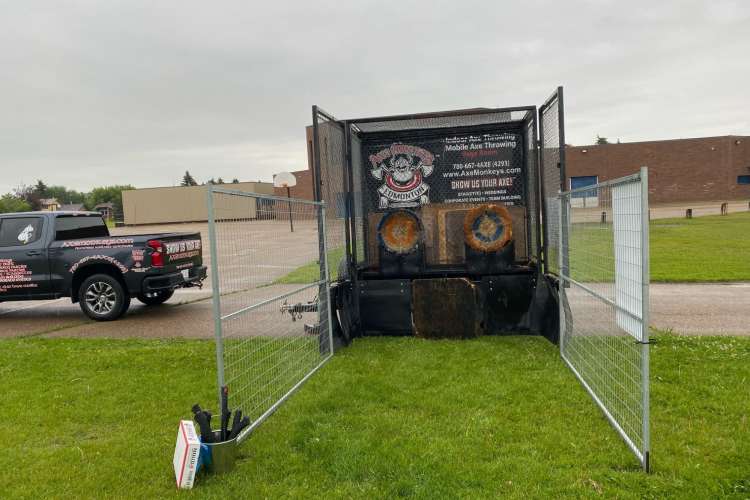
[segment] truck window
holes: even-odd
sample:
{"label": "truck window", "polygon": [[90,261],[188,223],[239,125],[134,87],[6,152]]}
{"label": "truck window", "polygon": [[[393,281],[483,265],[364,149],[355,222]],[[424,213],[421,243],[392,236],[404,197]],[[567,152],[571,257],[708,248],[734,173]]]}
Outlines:
{"label": "truck window", "polygon": [[43,220],[39,217],[21,217],[19,218],[7,218],[0,220],[0,247],[19,246],[26,246],[38,240],[41,236],[42,224]]}
{"label": "truck window", "polygon": [[107,227],[100,215],[88,215],[84,216],[72,215],[61,215],[56,218],[55,223],[55,240],[59,241],[98,237],[106,237],[110,235]]}

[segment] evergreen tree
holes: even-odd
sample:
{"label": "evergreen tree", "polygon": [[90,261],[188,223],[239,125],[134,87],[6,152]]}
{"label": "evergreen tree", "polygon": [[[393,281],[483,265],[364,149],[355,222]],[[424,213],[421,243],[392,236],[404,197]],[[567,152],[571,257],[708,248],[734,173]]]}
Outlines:
{"label": "evergreen tree", "polygon": [[33,189],[35,195],[39,198],[44,198],[48,197],[48,188],[46,184],[40,179],[38,179],[36,184]]}
{"label": "evergreen tree", "polygon": [[197,186],[198,184],[197,182],[190,173],[186,170],[182,180],[181,182],[181,186]]}

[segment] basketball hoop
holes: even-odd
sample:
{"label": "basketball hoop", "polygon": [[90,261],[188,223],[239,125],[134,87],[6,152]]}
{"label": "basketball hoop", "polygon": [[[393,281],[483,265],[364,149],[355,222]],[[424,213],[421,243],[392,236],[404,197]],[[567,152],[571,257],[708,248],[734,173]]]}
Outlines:
{"label": "basketball hoop", "polygon": [[274,175],[273,179],[273,183],[274,187],[285,188],[290,188],[296,186],[296,177],[290,172],[281,172]]}

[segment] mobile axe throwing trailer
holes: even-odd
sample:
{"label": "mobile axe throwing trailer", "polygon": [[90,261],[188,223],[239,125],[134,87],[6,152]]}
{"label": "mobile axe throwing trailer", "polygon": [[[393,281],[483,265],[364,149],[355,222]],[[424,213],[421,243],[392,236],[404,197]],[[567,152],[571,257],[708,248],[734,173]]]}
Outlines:
{"label": "mobile axe throwing trailer", "polygon": [[[230,385],[235,406],[245,409],[252,423],[237,437],[240,443],[332,357],[335,345],[347,344],[356,337],[382,335],[413,335],[425,338],[471,338],[483,335],[540,335],[559,345],[561,357],[645,468],[649,469],[648,178],[647,168],[628,176],[565,192],[564,112],[562,87],[540,106],[466,110],[339,121],[314,105],[312,142],[314,200],[283,198],[207,186],[216,344],[218,389]],[[234,217],[236,205],[257,204],[262,221]],[[284,276],[291,264],[304,266]],[[579,202],[583,199],[596,202],[595,207]],[[278,321],[279,312],[290,320]]]}
{"label": "mobile axe throwing trailer", "polygon": [[[344,230],[345,251],[340,262],[329,262],[331,269],[339,269],[339,279],[333,291],[342,341],[369,335],[414,335],[426,338],[467,338],[483,335],[524,334],[541,335],[557,343],[559,327],[556,277],[547,273],[550,239],[542,237],[546,214],[541,192],[558,193],[564,178],[562,105],[553,135],[558,140],[546,150],[538,147],[537,107],[478,109],[338,121],[318,107],[313,107],[313,140],[315,196],[330,207],[325,225]],[[542,155],[555,159],[553,167],[544,172]],[[561,87],[554,96],[561,99]]]}

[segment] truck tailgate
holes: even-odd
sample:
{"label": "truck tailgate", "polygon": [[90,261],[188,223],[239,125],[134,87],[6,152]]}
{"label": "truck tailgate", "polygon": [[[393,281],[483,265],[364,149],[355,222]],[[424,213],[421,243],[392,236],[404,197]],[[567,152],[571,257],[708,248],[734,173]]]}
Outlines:
{"label": "truck tailgate", "polygon": [[200,233],[175,234],[165,235],[160,238],[164,245],[165,251],[165,267],[167,271],[176,270],[188,269],[202,264],[202,243]]}

